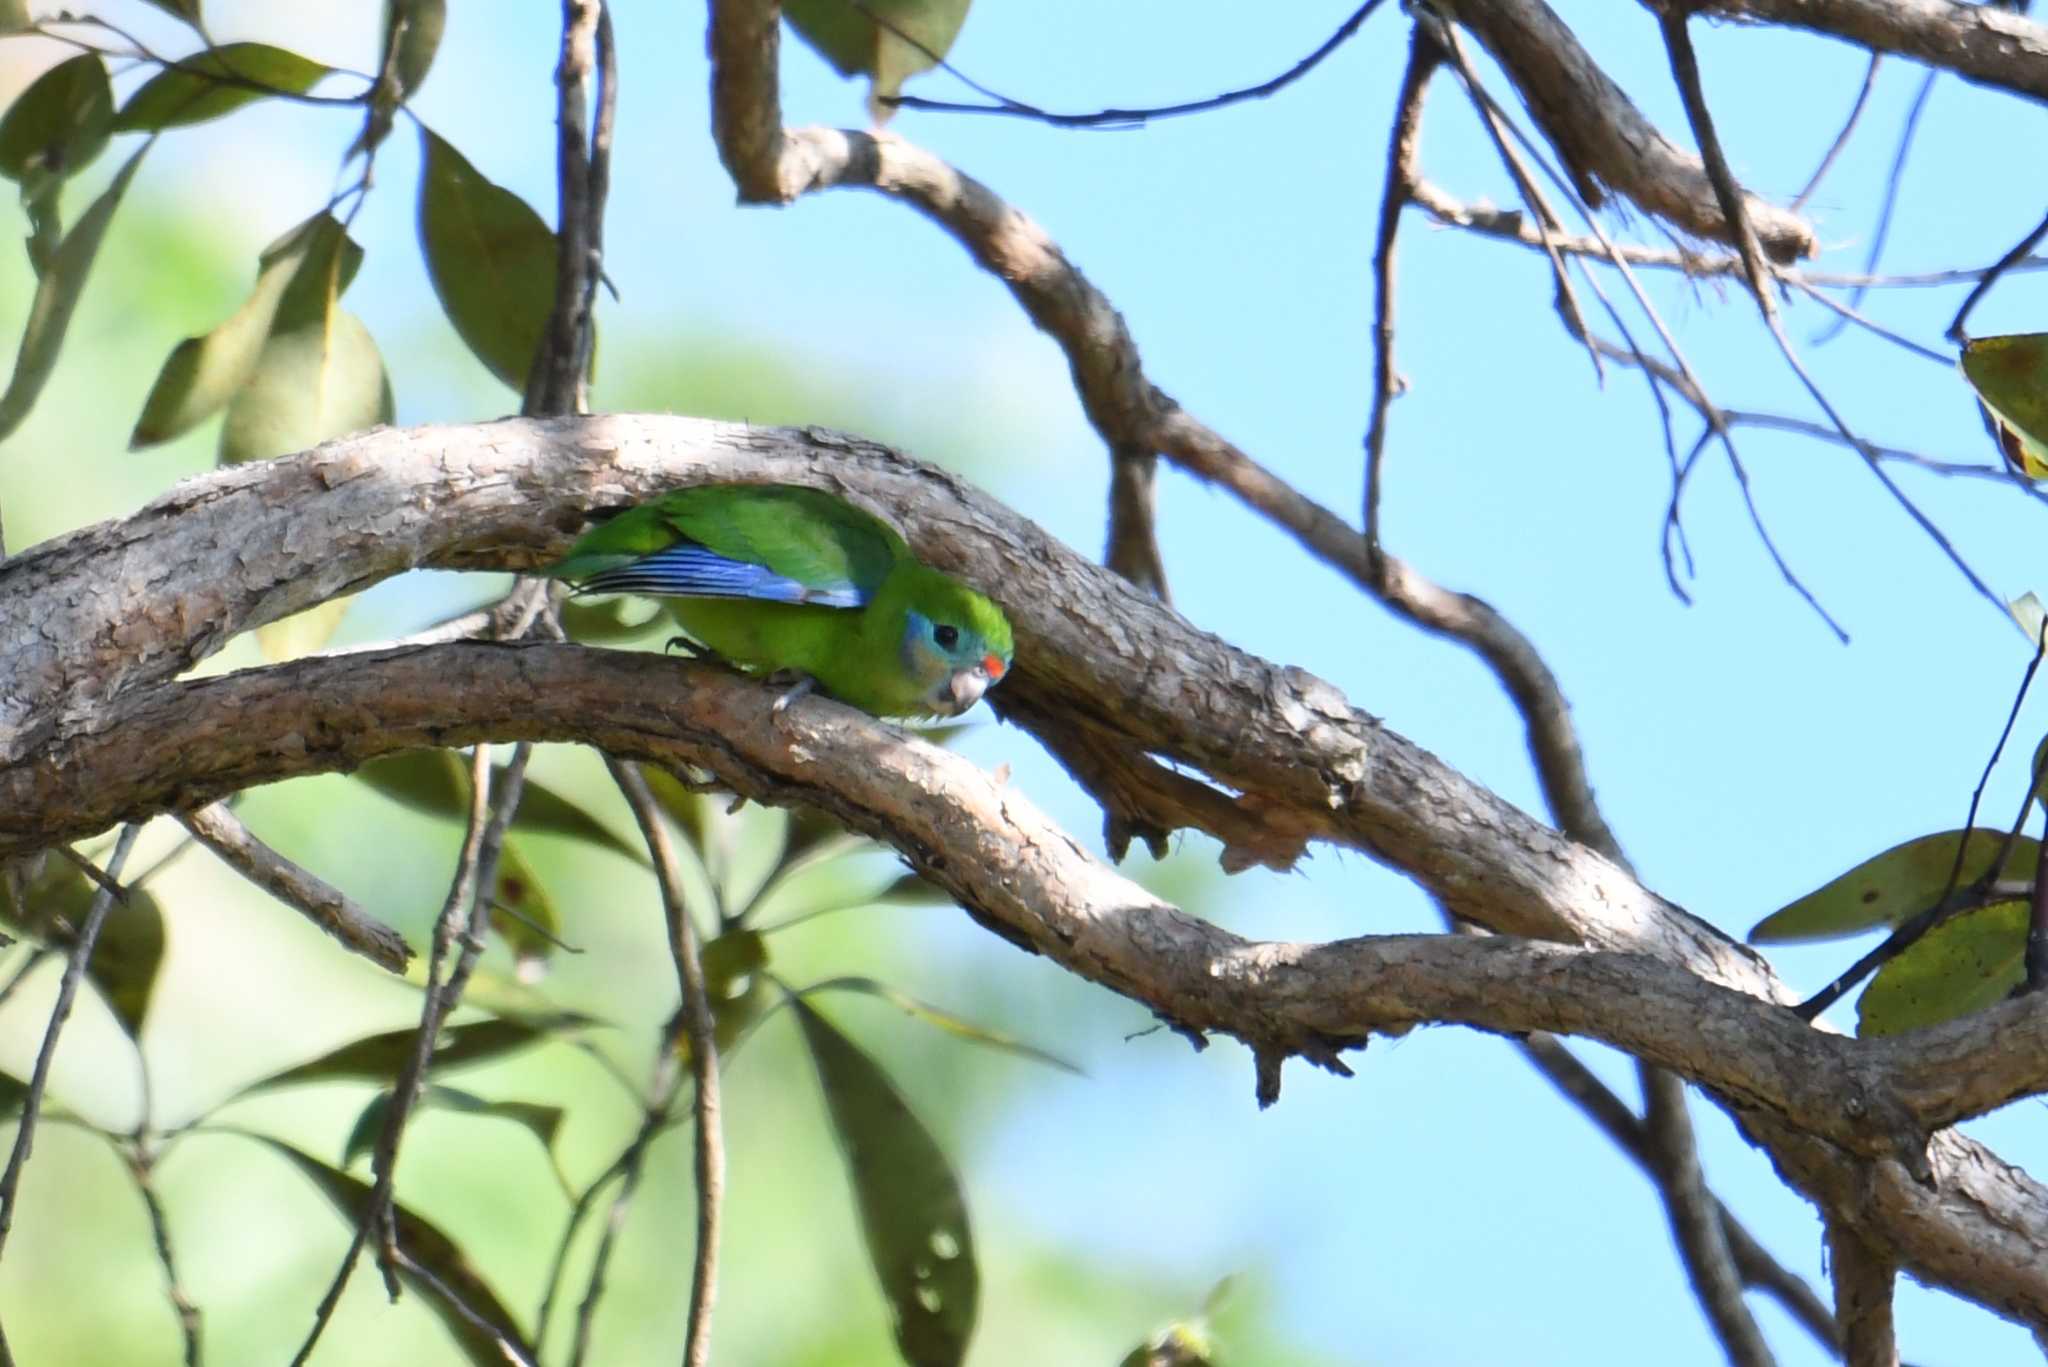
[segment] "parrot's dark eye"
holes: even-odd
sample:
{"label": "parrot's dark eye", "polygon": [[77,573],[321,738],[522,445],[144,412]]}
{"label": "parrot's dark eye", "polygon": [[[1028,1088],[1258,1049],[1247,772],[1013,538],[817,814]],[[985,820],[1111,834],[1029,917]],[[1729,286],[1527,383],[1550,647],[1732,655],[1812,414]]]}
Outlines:
{"label": "parrot's dark eye", "polygon": [[941,648],[950,650],[957,645],[959,638],[959,629],[951,624],[941,624],[934,627],[933,634],[934,639]]}

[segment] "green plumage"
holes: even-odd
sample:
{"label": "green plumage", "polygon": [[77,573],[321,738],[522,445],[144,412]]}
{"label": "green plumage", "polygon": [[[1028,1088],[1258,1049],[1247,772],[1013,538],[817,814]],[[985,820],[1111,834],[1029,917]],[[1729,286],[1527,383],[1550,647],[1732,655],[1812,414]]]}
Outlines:
{"label": "green plumage", "polygon": [[954,715],[967,709],[1008,669],[1013,649],[1010,626],[998,607],[981,594],[915,560],[901,536],[883,522],[827,493],[793,486],[708,485],[679,490],[625,512],[586,534],[546,574],[577,581],[592,592],[627,591],[662,596],[686,634],[735,664],[756,671],[792,670],[810,677],[830,695],[878,716]]}

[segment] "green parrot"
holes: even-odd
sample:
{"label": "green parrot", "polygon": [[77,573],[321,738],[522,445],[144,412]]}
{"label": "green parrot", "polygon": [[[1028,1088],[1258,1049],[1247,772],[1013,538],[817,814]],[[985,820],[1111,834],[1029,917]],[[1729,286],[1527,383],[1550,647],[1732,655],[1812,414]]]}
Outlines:
{"label": "green parrot", "polygon": [[628,510],[588,532],[544,575],[576,581],[578,593],[627,592],[661,597],[688,636],[732,663],[754,671],[793,671],[804,679],[778,706],[815,684],[829,695],[876,716],[955,716],[969,710],[1009,669],[1013,652],[1012,629],[998,606],[974,590],[916,560],[897,531],[831,494],[796,486],[725,484],[684,488]]}

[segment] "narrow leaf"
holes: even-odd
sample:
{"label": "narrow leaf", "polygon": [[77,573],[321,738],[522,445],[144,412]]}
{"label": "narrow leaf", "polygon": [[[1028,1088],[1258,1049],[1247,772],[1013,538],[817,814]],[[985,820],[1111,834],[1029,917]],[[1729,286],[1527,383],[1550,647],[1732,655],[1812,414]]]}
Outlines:
{"label": "narrow leaf", "polygon": [[[529,1131],[540,1143],[553,1164],[553,1146],[565,1113],[564,1108],[524,1102],[488,1100],[466,1091],[431,1083],[421,1092],[420,1105],[510,1121]],[[388,1089],[375,1095],[359,1115],[345,1145],[341,1166],[345,1169],[372,1152],[388,1114],[392,1093]]]}
{"label": "narrow leaf", "polygon": [[967,1215],[958,1181],[933,1136],[914,1115],[877,1064],[800,998],[790,1004],[801,1024],[852,1182],[871,1261],[891,1309],[899,1352],[910,1367],[955,1367],[964,1360],[977,1309],[978,1279]]}
{"label": "narrow leaf", "polygon": [[448,143],[423,127],[424,162],[418,210],[419,230],[428,269],[445,314],[466,345],[502,383],[522,392],[552,308],[556,265],[556,238],[538,214],[518,196],[484,178]]}
{"label": "narrow leaf", "polygon": [[116,131],[156,131],[210,121],[271,95],[302,95],[332,71],[330,67],[281,48],[259,42],[239,42],[208,49],[184,58],[155,75],[131,96],[114,120]]}
{"label": "narrow leaf", "polygon": [[819,982],[804,989],[800,995],[807,997],[829,991],[845,991],[863,994],[885,1001],[911,1016],[958,1038],[993,1048],[1057,1068],[1077,1076],[1087,1076],[1081,1068],[1053,1054],[1025,1043],[999,1031],[980,1026],[944,1011],[878,980],[862,976],[844,976]]}
{"label": "narrow leaf", "polygon": [[[319,1057],[249,1084],[237,1096],[309,1082],[362,1081],[391,1083],[412,1053],[417,1030],[409,1028],[381,1033],[352,1042]],[[530,1019],[493,1018],[445,1028],[433,1062],[436,1070],[490,1060],[589,1026],[593,1019],[572,1012]]]}
{"label": "narrow leaf", "polygon": [[55,364],[64,337],[109,222],[148,147],[147,143],[132,156],[108,187],[66,235],[39,280],[10,383],[0,398],[0,440],[11,434],[28,415]]}
{"label": "narrow leaf", "polygon": [[[500,1340],[511,1345],[527,1361],[535,1360],[534,1350],[524,1342],[514,1317],[464,1256],[459,1246],[434,1224],[399,1202],[393,1208],[399,1245],[413,1262],[426,1269],[470,1310],[495,1327],[495,1333],[481,1328],[402,1267],[399,1274],[441,1321],[469,1361],[482,1367],[501,1367],[508,1360]],[[283,1142],[244,1131],[248,1137],[266,1144],[297,1167],[326,1197],[352,1229],[367,1215],[371,1186]]]}
{"label": "narrow leaf", "polygon": [[293,228],[262,252],[255,288],[235,313],[207,334],[186,339],[174,349],[153,386],[131,439],[131,449],[175,438],[217,412],[248,385],[263,360],[266,347],[290,297],[294,323],[322,315],[331,281],[337,295],[354,275],[363,254],[338,221],[324,211]]}
{"label": "narrow leaf", "polygon": [[1960,915],[1934,929],[1881,967],[1858,1001],[1859,1035],[1889,1035],[1942,1022],[1983,1008],[2004,999],[2025,978],[2024,956],[2030,909],[2024,900],[1995,903]]}
{"label": "narrow leaf", "polygon": [[[465,820],[469,803],[467,766],[450,751],[407,751],[369,762],[354,772],[356,778],[384,795],[419,812]],[[513,826],[515,830],[564,836],[614,850],[645,864],[645,849],[617,834],[559,792],[529,777],[525,783]]]}
{"label": "narrow leaf", "polygon": [[[1748,938],[1754,943],[1778,943],[1837,938],[1880,926],[1894,925],[1933,905],[1945,890],[1963,831],[1949,831],[1911,839],[1863,862],[1818,889],[1771,914],[1753,928]],[[1978,827],[1971,832],[1957,887],[1967,887],[1987,874],[2005,841],[2006,833]],[[2029,837],[2017,839],[2003,876],[2023,879],[2031,876],[2040,859],[2040,843]]]}
{"label": "narrow leaf", "polygon": [[45,177],[51,186],[88,166],[106,145],[113,123],[111,91],[104,66],[98,54],[86,53],[70,58],[40,75],[15,101],[0,119],[0,175],[24,185],[25,198],[33,180]]}

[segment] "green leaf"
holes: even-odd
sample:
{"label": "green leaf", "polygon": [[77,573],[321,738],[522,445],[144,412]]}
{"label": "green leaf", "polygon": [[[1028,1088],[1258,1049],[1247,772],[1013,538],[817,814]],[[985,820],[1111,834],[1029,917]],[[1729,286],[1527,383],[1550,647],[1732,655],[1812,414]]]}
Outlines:
{"label": "green leaf", "polygon": [[[127,899],[110,906],[85,973],[131,1040],[140,1038],[163,959],[165,936],[162,910],[151,893],[130,887]],[[50,855],[31,867],[18,890],[0,882],[0,916],[19,929],[62,951],[74,945],[99,889],[77,866],[61,858]]]}
{"label": "green leaf", "polygon": [[432,65],[442,39],[446,22],[445,0],[386,0],[381,51],[384,59],[380,71],[389,73],[394,81],[393,104],[400,104],[420,87]]}
{"label": "green leaf", "polygon": [[247,382],[230,403],[220,436],[219,457],[222,465],[264,459],[308,449],[333,438],[390,422],[394,415],[393,396],[377,345],[365,325],[354,315],[337,307],[327,320],[274,331],[267,341]]}
{"label": "green leaf", "polygon": [[[467,765],[449,750],[407,751],[368,762],[355,771],[355,777],[385,796],[420,812],[466,821],[470,801]],[[564,836],[617,851],[645,865],[645,849],[617,834],[556,791],[530,777],[523,786],[520,805],[513,822],[513,830]]]}
{"label": "green leaf", "polygon": [[111,217],[148,148],[147,144],[130,158],[108,187],[65,236],[40,277],[10,383],[0,398],[0,440],[11,434],[27,416],[55,364],[62,342]]}
{"label": "green leaf", "polygon": [[[1895,925],[1936,903],[1945,890],[1963,831],[1949,831],[1911,839],[1859,864],[1822,887],[1766,917],[1751,930],[1749,938],[1752,943],[1778,943],[1837,938],[1879,926]],[[1969,833],[1968,850],[1956,886],[1966,888],[1988,873],[2006,839],[2006,833],[1978,827]],[[2019,836],[2003,872],[2005,878],[2029,878],[2041,859],[2039,841]]]}
{"label": "green leaf", "polygon": [[117,131],[157,131],[210,121],[271,95],[302,95],[332,71],[330,67],[284,49],[258,42],[238,42],[210,48],[181,59],[152,77],[128,99],[113,122]]}
{"label": "green leaf", "polygon": [[[399,1275],[441,1320],[469,1361],[482,1367],[502,1367],[507,1358],[499,1337],[512,1344],[527,1361],[535,1360],[535,1351],[523,1341],[515,1319],[465,1257],[458,1245],[436,1226],[401,1203],[393,1203],[398,1243],[411,1260],[428,1271],[466,1306],[496,1327],[496,1334],[480,1328],[422,1282],[418,1275],[401,1268]],[[368,1210],[371,1186],[281,1141],[248,1132],[239,1132],[270,1147],[297,1167],[326,1197],[352,1229],[360,1225]]]}
{"label": "green leaf", "polygon": [[843,976],[822,981],[803,989],[800,995],[807,997],[829,991],[847,991],[867,995],[884,1001],[913,1017],[956,1037],[1054,1067],[1077,1076],[1087,1076],[1083,1070],[1066,1060],[1000,1032],[976,1025],[924,1002],[892,986],[864,976]]}
{"label": "green leaf", "polygon": [[514,954],[517,976],[521,982],[532,983],[540,978],[561,941],[561,921],[552,897],[513,841],[507,840],[501,849],[493,895],[492,926]]}
{"label": "green leaf", "polygon": [[2030,909],[2023,899],[1990,904],[1945,921],[1882,966],[1858,1001],[1859,1035],[1889,1035],[1934,1024],[1981,1009],[2004,999],[2024,978],[2024,956]]}
{"label": "green leaf", "polygon": [[633,638],[643,633],[664,611],[657,606],[650,610],[646,604],[621,595],[599,601],[565,600],[560,609],[563,627],[570,639],[583,643],[609,644]]}
{"label": "green leaf", "polygon": [[870,1258],[892,1312],[898,1350],[910,1367],[955,1367],[964,1360],[978,1305],[978,1276],[967,1215],[958,1181],[932,1135],[918,1120],[875,1062],[800,998],[791,1002],[811,1054],[854,1189]]}
{"label": "green leaf", "polygon": [[0,175],[22,184],[27,199],[33,182],[44,177],[50,187],[88,166],[105,147],[113,124],[112,95],[104,66],[98,54],[86,53],[71,58],[46,71],[18,97],[0,120]]}
{"label": "green leaf", "polygon": [[146,0],[152,5],[196,27],[200,21],[200,0]]}
{"label": "green leaf", "polygon": [[265,349],[281,322],[299,326],[326,315],[330,302],[329,290],[338,295],[354,277],[363,253],[333,216],[323,211],[293,228],[262,252],[255,288],[236,312],[206,335],[184,339],[171,353],[153,386],[131,438],[131,449],[175,438],[217,412],[249,385],[265,358]]}
{"label": "green leaf", "polygon": [[2008,464],[2020,475],[2036,480],[2048,478],[2048,332],[1975,338],[1964,342],[1960,366],[1983,406],[1987,425]]}
{"label": "green leaf", "polygon": [[461,339],[493,375],[516,391],[523,391],[553,306],[557,249],[556,238],[538,214],[516,195],[482,177],[454,147],[423,127],[424,162],[418,210],[419,230],[428,269],[444,311]]}
{"label": "green leaf", "polygon": [[259,649],[267,662],[282,663],[315,653],[325,646],[339,626],[354,598],[352,594],[328,600],[313,607],[258,627],[255,633]]}
{"label": "green leaf", "polygon": [[[432,1083],[421,1090],[420,1107],[430,1106],[510,1121],[529,1131],[540,1143],[554,1166],[554,1143],[565,1114],[564,1108],[525,1102],[488,1100],[466,1091]],[[345,1144],[341,1167],[345,1169],[373,1151],[389,1110],[393,1094],[388,1090],[377,1093],[360,1113]]]}
{"label": "green leaf", "polygon": [[867,0],[859,7],[846,0],[784,0],[783,13],[796,32],[845,76],[866,75],[871,78],[870,107],[879,122],[889,113],[881,101],[898,94],[903,81],[937,65],[950,49],[964,23],[971,0]]}
{"label": "green leaf", "polygon": [[[249,1084],[237,1096],[310,1082],[365,1081],[390,1084],[411,1056],[417,1031],[409,1028],[376,1034],[350,1043],[317,1058]],[[525,1019],[499,1017],[446,1027],[432,1064],[436,1071],[491,1060],[593,1024],[593,1019],[573,1012]]]}

